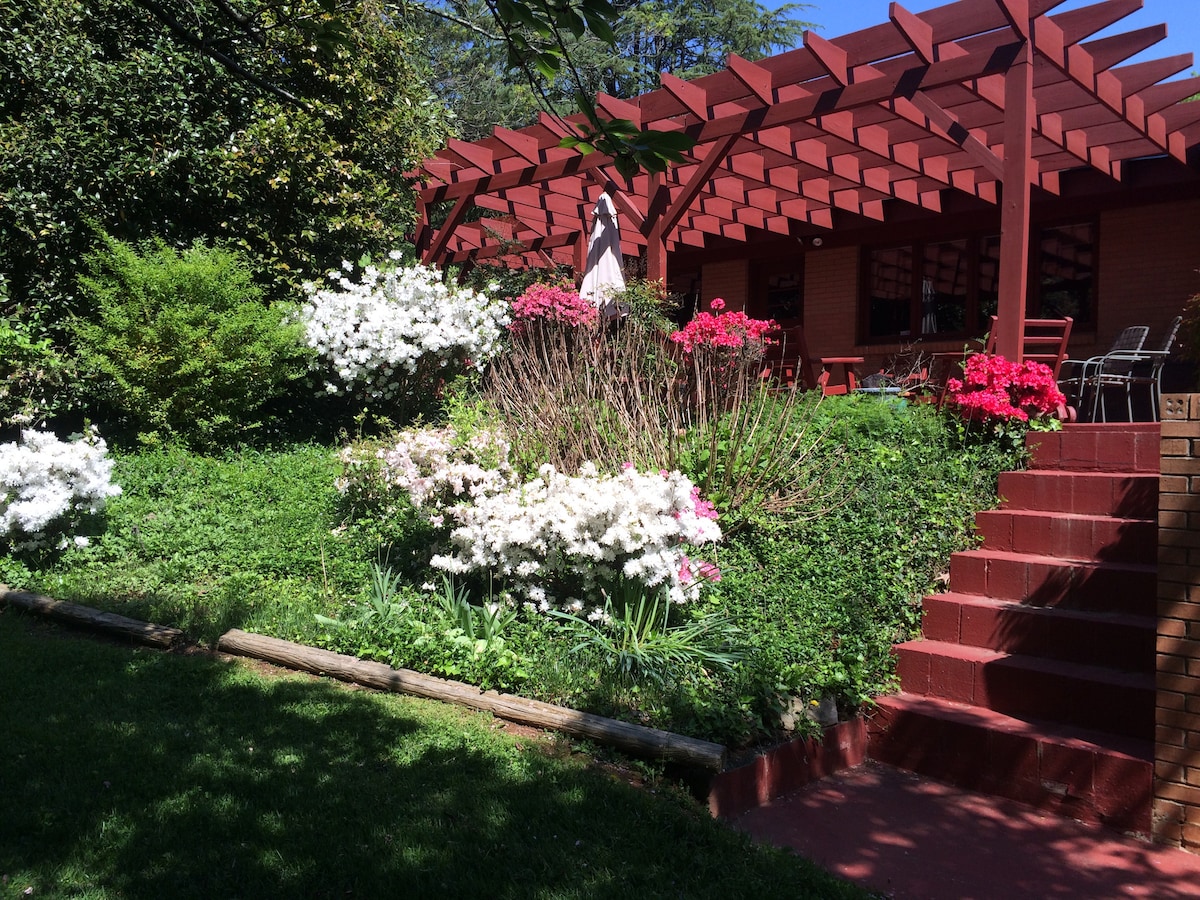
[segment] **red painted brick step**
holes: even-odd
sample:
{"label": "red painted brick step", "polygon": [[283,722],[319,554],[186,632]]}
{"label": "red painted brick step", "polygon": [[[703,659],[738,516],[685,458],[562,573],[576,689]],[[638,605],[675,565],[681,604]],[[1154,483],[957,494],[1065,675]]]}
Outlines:
{"label": "red painted brick step", "polygon": [[950,584],[956,592],[1027,603],[1036,606],[1058,606],[1099,611],[1117,611],[1140,615],[1156,615],[1157,566],[1152,564],[1121,562],[1093,562],[1061,559],[1057,557],[989,550],[976,550],[953,553],[950,566]]}
{"label": "red painted brick step", "polygon": [[1160,431],[1157,423],[1102,423],[1098,424],[1073,424],[1056,433],[1029,434],[1026,445],[1031,449],[1031,469],[1068,469],[1078,471],[1108,471],[1158,473],[1160,464]]}
{"label": "red painted brick step", "polygon": [[1001,473],[998,487],[1003,509],[1021,509],[1086,515],[1152,519],[1157,517],[1158,477],[1156,473],[1134,472],[1106,472],[1055,470],[1028,470]]}
{"label": "red painted brick step", "polygon": [[1010,653],[1036,656],[1130,671],[1148,672],[1154,669],[1156,647],[1156,619],[1152,616],[1138,616],[1116,612],[1091,612],[1059,607],[1041,607],[954,592],[924,597],[923,637],[929,641],[956,643]]}
{"label": "red painted brick step", "polygon": [[1013,716],[1044,719],[1146,740],[1153,739],[1155,679],[1153,673],[1116,671],[1112,669],[924,639],[896,645],[897,666],[904,692],[976,706]]}
{"label": "red painted brick step", "polygon": [[1033,510],[998,509],[978,512],[975,525],[982,540],[980,549],[1035,554],[1053,553],[1059,559],[1085,561],[1142,562],[1154,559],[1157,547],[1157,523],[1155,519],[1108,517]]}
{"label": "red painted brick step", "polygon": [[1130,739],[1049,722],[1016,718],[994,711],[906,693],[879,698],[876,711],[869,723],[870,755],[875,759],[970,789],[994,794],[1089,822],[1102,823],[1124,831],[1149,833],[1153,772],[1153,744],[1149,741]]}

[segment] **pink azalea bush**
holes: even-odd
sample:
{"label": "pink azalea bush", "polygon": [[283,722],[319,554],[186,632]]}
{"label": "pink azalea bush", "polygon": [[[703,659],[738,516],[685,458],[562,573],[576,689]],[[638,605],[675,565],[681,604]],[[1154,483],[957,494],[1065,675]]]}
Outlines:
{"label": "pink azalea bush", "polygon": [[571,287],[560,284],[538,284],[532,285],[518,297],[512,300],[512,311],[513,321],[509,328],[518,335],[533,321],[551,322],[575,326],[591,325],[598,320],[599,311],[595,305],[584,299]]}
{"label": "pink azalea bush", "polygon": [[748,346],[768,344],[767,335],[779,327],[774,320],[761,320],[751,318],[741,311],[723,312],[726,303],[718,297],[709,304],[716,314],[701,311],[682,329],[674,332],[669,336],[672,341],[681,344],[685,352],[691,353],[700,347],[723,348],[736,351]]}
{"label": "pink azalea bush", "polygon": [[1031,361],[1015,363],[999,355],[977,354],[966,360],[963,379],[947,379],[947,402],[969,420],[990,423],[1024,422],[1052,415],[1067,401],[1056,383],[1051,369],[1042,363]]}

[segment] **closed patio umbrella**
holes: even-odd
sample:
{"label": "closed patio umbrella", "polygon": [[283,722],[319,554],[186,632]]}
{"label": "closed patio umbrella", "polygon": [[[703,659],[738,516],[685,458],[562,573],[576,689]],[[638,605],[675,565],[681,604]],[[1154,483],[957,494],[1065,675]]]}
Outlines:
{"label": "closed patio umbrella", "polygon": [[612,317],[621,313],[612,297],[625,288],[619,232],[615,209],[612,200],[607,193],[602,193],[594,207],[592,230],[589,238],[585,270],[579,296],[593,302],[605,316]]}

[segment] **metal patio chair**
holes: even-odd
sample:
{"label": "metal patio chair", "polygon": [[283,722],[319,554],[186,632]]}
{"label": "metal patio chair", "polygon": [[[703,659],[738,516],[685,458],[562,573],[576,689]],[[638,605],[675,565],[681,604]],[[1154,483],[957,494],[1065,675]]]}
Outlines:
{"label": "metal patio chair", "polygon": [[1176,316],[1168,327],[1165,337],[1157,349],[1140,349],[1136,351],[1118,351],[1110,354],[1114,363],[1128,364],[1128,372],[1113,372],[1100,373],[1097,392],[1100,396],[1101,420],[1105,420],[1103,387],[1125,387],[1128,414],[1132,422],[1132,393],[1134,387],[1144,387],[1148,389],[1152,421],[1158,421],[1162,373],[1182,323],[1182,316]]}
{"label": "metal patio chair", "polygon": [[1125,386],[1127,409],[1130,421],[1133,417],[1129,379],[1149,331],[1149,326],[1128,326],[1118,334],[1107,352],[1084,359],[1069,359],[1064,361],[1064,368],[1069,367],[1067,376],[1060,379],[1059,387],[1067,398],[1068,405],[1075,406],[1081,413],[1090,400],[1089,421],[1097,421],[1097,412],[1100,416],[1099,421],[1107,421],[1107,411],[1105,403],[1105,387]]}

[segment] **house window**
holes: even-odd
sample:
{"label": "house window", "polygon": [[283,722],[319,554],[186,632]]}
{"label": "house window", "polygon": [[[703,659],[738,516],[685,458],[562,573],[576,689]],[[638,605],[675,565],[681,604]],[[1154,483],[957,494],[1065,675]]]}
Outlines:
{"label": "house window", "polygon": [[[988,317],[997,313],[1000,275],[1000,236],[986,235],[979,237],[909,243],[903,245],[866,248],[864,255],[864,332],[868,341],[934,339],[976,335],[985,330]],[[1054,318],[1071,315],[1079,324],[1090,325],[1095,301],[1095,222],[1050,226],[1036,233],[1031,264],[1034,273],[1027,312],[1030,316]]]}
{"label": "house window", "polygon": [[1037,317],[1056,318],[1071,316],[1078,325],[1091,325],[1095,299],[1096,226],[1093,221],[1044,228],[1041,232],[1039,244],[1037,304],[1033,312]]}
{"label": "house window", "polygon": [[803,286],[804,282],[803,257],[797,257],[792,260],[761,264],[754,277],[754,287],[748,312],[753,318],[772,319],[782,327],[791,327],[803,324]]}

